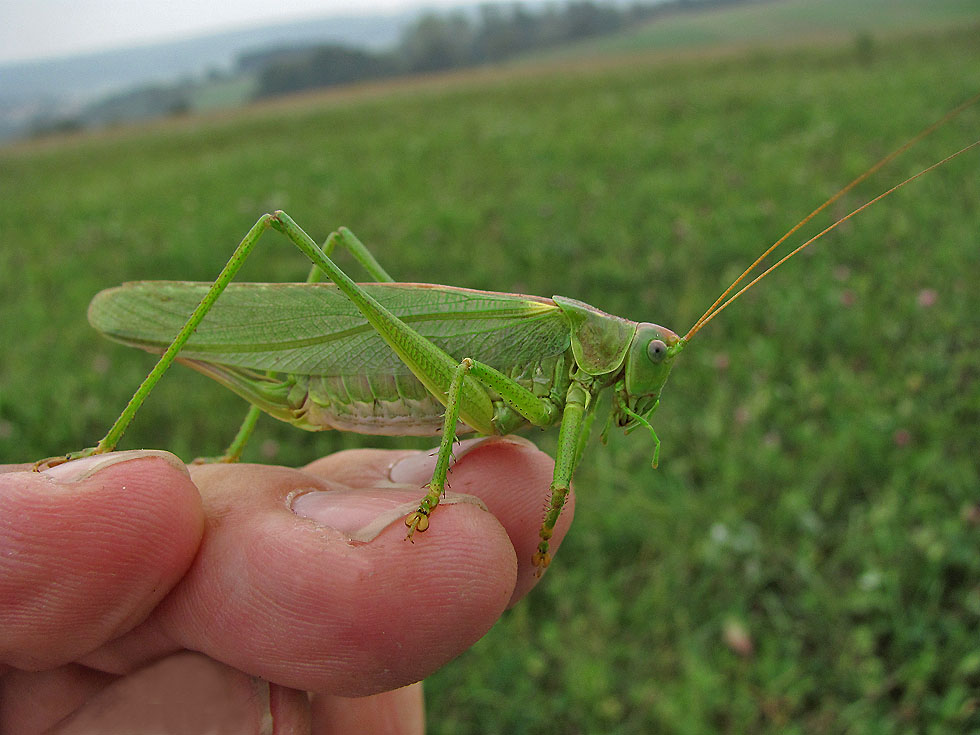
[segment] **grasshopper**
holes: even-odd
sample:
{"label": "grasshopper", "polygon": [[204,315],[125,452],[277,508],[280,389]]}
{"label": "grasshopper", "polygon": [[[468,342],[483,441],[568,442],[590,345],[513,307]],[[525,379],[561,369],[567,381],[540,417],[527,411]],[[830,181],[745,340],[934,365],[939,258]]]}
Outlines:
{"label": "grasshopper", "polygon": [[[695,334],[745,292],[793,256],[876,201],[979,144],[979,140],[909,178],[831,224],[735,291],[769,254],[809,220],[906,149],[979,99],[977,94],[869,169],[807,216],[749,266],[683,336],[654,323],[628,321],[566,296],[548,298],[417,283],[396,283],[361,242],[345,227],[332,233],[322,248],[283,211],[263,215],[247,233],[214,283],[141,281],[100,292],[88,307],[90,324],[111,339],[163,355],[98,446],[38,464],[52,464],[113,449],[145,398],[175,359],[218,381],[253,404],[240,430],[222,460],[237,460],[261,411],[306,430],[338,429],[371,435],[441,435],[435,471],[418,508],[405,518],[409,536],[426,530],[443,494],[457,436],[462,433],[505,434],[527,427],[560,426],[553,479],[533,563],[541,571],[550,564],[549,542],[593,423],[598,396],[611,391],[613,404],[602,436],[614,425],[628,431],[644,427],[653,438],[653,467],[657,466],[661,442],[650,423],[675,360]],[[313,264],[306,284],[230,283],[262,235],[271,228],[285,235]],[[338,246],[346,248],[375,281],[356,284],[330,257]]]}

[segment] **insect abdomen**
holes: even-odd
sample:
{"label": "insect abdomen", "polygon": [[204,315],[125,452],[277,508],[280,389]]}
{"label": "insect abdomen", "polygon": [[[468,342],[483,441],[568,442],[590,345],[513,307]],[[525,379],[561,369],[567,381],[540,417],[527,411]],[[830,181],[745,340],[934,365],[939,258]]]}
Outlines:
{"label": "insect abdomen", "polygon": [[[335,429],[366,434],[402,436],[406,435],[427,436],[440,434],[445,409],[413,375],[381,375],[316,376],[298,375],[286,377],[290,384],[284,407],[290,416],[269,412],[307,430]],[[505,370],[510,377],[541,397],[550,396],[556,382],[556,375],[567,362],[564,354]],[[473,429],[460,422],[456,433],[469,433]],[[499,397],[491,391],[491,398],[497,406],[500,402]]]}
{"label": "insect abdomen", "polygon": [[[445,409],[413,376],[347,376],[289,376],[293,383],[288,395],[289,411],[295,418],[290,422],[308,430],[336,429],[366,434],[401,436],[410,435],[425,436],[438,434],[442,426],[442,415]],[[467,426],[459,425],[460,432],[471,431]]]}

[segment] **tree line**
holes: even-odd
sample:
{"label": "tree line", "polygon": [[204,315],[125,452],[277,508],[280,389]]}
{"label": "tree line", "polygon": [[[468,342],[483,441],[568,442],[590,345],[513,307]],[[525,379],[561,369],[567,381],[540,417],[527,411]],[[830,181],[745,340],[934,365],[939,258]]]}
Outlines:
{"label": "tree line", "polygon": [[305,90],[401,75],[443,71],[503,61],[523,54],[618,31],[667,12],[737,2],[741,0],[668,0],[664,2],[636,2],[629,5],[576,0],[568,2],[529,6],[519,2],[507,5],[487,4],[478,7],[476,12],[425,13],[404,30],[396,47],[388,52],[372,52],[339,44],[314,45],[303,48],[290,47],[243,55],[238,62],[239,70],[257,74],[258,83],[256,97],[267,97]]}

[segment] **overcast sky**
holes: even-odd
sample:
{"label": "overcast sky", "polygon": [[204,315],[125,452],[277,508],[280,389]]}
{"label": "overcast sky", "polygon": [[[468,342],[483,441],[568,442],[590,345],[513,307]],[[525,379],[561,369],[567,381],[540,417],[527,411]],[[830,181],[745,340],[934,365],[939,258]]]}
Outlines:
{"label": "overcast sky", "polygon": [[43,58],[171,40],[218,31],[245,27],[266,21],[287,21],[334,14],[351,15],[369,15],[420,7],[441,8],[472,4],[473,0],[277,0],[219,0],[210,3],[199,0],[0,0],[0,63]]}

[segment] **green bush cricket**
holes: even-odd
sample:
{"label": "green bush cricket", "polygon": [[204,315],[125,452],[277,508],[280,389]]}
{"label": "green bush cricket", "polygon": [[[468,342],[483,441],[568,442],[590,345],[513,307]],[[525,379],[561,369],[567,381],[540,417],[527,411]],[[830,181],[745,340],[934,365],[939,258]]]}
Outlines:
{"label": "green bush cricket", "polygon": [[[553,480],[534,564],[542,570],[550,563],[549,541],[592,426],[598,396],[611,391],[613,404],[603,435],[615,424],[627,430],[646,427],[654,441],[653,466],[658,462],[660,443],[650,422],[675,359],[695,333],[772,270],[851,217],[906,184],[979,144],[979,140],[884,192],[807,240],[736,292],[732,291],[773,251],[805,223],[903,151],[979,98],[979,94],[893,152],[824,203],[770,247],[715,301],[683,337],[657,324],[628,321],[567,297],[546,298],[425,284],[395,283],[362,243],[344,227],[331,235],[322,250],[285,212],[263,215],[248,232],[214,283],[136,281],[98,294],[89,308],[90,323],[109,338],[163,355],[99,445],[46,464],[112,450],[152,388],[176,359],[217,380],[253,404],[224,460],[238,459],[261,410],[307,430],[340,429],[369,434],[441,435],[436,468],[420,507],[405,518],[409,536],[426,530],[443,493],[457,433],[505,434],[526,427],[560,425]],[[306,284],[234,284],[230,282],[263,233],[270,228],[283,233],[314,265]],[[375,281],[358,285],[329,258],[338,245],[346,247]],[[317,282],[325,275],[332,283]]]}

